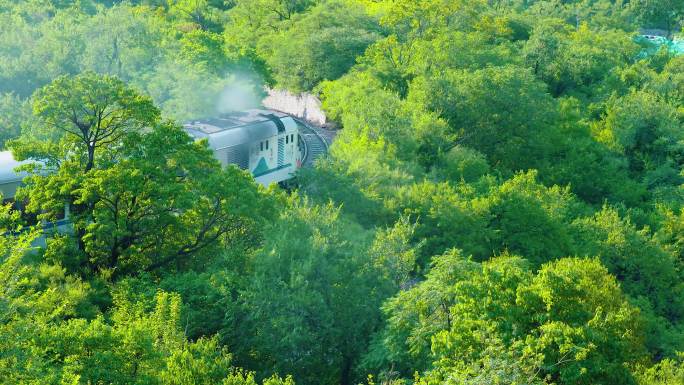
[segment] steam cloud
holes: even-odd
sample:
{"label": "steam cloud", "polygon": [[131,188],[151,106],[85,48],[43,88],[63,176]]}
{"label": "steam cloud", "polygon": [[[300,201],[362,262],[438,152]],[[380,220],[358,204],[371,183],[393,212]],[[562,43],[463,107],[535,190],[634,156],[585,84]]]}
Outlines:
{"label": "steam cloud", "polygon": [[256,89],[258,83],[247,77],[236,75],[232,75],[232,81],[224,87],[217,99],[216,110],[217,114],[223,114],[231,112],[244,110],[259,107],[261,100],[260,96]]}

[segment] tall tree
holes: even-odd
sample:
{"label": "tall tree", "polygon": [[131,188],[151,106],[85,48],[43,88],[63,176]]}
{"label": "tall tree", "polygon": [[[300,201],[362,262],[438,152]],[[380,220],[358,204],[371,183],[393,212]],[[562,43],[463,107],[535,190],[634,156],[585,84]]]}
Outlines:
{"label": "tall tree", "polygon": [[[311,91],[320,81],[337,79],[349,70],[356,60],[370,44],[379,38],[379,28],[374,20],[366,15],[362,7],[355,7],[341,1],[329,1],[312,8],[309,12],[297,17],[283,32],[263,38],[258,45],[258,51],[273,71],[273,75],[279,86],[292,91]],[[296,56],[291,54],[297,52]]]}
{"label": "tall tree", "polygon": [[[241,334],[250,336],[248,345],[253,346],[243,356],[265,370],[292,373],[299,383],[311,384],[324,383],[354,384],[359,378],[354,370],[371,334],[380,326],[379,305],[406,277],[406,272],[412,270],[412,249],[407,243],[411,231],[400,224],[387,236],[380,236],[373,244],[371,253],[366,251],[370,245],[368,233],[341,217],[339,210],[331,206],[313,206],[307,202],[297,202],[296,196],[269,232],[271,236],[255,259],[255,275],[242,293],[248,313]],[[395,250],[404,254],[395,257]]]}
{"label": "tall tree", "polygon": [[450,125],[453,133],[459,134],[458,143],[470,146],[488,156],[489,162],[512,170],[516,170],[539,167],[558,134],[554,122],[557,116],[555,101],[546,91],[544,84],[534,79],[530,72],[516,66],[490,67],[473,71],[461,70],[447,70],[440,76],[425,75],[415,79],[408,96],[408,100],[432,111],[438,112]]}
{"label": "tall tree", "polygon": [[120,143],[126,135],[151,126],[159,120],[160,112],[153,104],[150,98],[140,95],[115,77],[97,75],[91,71],[77,76],[61,76],[48,85],[36,92],[33,98],[33,113],[43,120],[45,130],[51,137],[59,140],[59,145],[48,153],[37,153],[22,141],[16,142],[15,151],[19,157],[29,156],[58,163],[71,162],[82,172],[105,166],[119,159],[117,152],[120,148]]}
{"label": "tall tree", "polygon": [[388,301],[385,307],[389,320],[384,340],[387,345],[388,360],[410,369],[428,369],[420,384],[461,383],[511,383],[516,380],[535,384],[543,382],[569,384],[605,383],[635,384],[634,378],[624,363],[639,361],[645,353],[641,331],[642,321],[638,309],[627,301],[617,282],[597,260],[567,258],[546,264],[534,275],[524,259],[507,255],[494,258],[481,264],[469,261],[453,251],[437,257],[424,282]]}

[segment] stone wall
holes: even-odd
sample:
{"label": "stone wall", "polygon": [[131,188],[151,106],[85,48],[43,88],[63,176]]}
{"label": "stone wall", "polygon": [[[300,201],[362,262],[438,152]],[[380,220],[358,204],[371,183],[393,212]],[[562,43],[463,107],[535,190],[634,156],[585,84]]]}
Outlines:
{"label": "stone wall", "polygon": [[315,96],[307,93],[297,94],[293,94],[287,91],[281,90],[273,90],[269,89],[267,97],[262,102],[263,106],[269,109],[280,111],[290,114],[315,124],[322,126],[326,125],[327,121],[326,116],[321,107],[321,101]]}

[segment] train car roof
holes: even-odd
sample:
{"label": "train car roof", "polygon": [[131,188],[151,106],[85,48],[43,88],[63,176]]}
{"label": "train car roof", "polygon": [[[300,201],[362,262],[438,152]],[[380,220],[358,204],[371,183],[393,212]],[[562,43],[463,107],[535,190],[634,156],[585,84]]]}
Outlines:
{"label": "train car roof", "polygon": [[276,124],[274,121],[288,117],[288,115],[276,111],[256,109],[221,115],[217,117],[196,120],[184,123],[184,127],[193,137],[200,138],[208,137],[225,131],[271,123]]}
{"label": "train car roof", "polygon": [[0,184],[3,184],[21,181],[28,174],[25,172],[18,173],[14,170],[19,166],[30,162],[28,161],[19,161],[15,160],[11,152],[12,151],[2,151],[0,154]]}
{"label": "train car roof", "polygon": [[293,128],[297,125],[288,115],[276,111],[256,109],[228,114],[213,118],[192,121],[184,124],[185,131],[196,139],[208,139],[210,146],[215,149],[257,141],[272,137]]}

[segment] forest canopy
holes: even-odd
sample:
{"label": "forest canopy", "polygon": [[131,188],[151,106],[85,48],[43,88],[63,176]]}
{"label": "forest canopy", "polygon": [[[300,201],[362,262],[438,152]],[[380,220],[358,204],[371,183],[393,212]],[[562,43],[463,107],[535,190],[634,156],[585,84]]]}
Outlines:
{"label": "forest canopy", "polygon": [[[684,57],[667,46],[684,42],[684,1],[665,0],[0,0],[0,149],[12,152],[27,175],[15,199],[0,204],[0,384],[135,384],[312,385],[327,384],[673,385],[684,383]],[[183,121],[258,107],[267,88],[314,94],[338,129],[330,151],[286,185],[265,188],[236,166],[221,167],[204,141],[194,141],[182,128]],[[58,220],[68,207],[71,231],[51,231],[44,224]]]}

